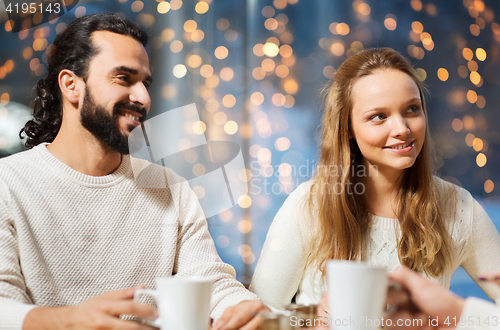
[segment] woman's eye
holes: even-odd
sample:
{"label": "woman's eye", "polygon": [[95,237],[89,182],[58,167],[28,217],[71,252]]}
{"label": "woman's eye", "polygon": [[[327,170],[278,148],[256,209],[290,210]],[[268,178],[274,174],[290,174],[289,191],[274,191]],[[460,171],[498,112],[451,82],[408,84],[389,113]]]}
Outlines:
{"label": "woman's eye", "polygon": [[380,121],[386,118],[385,117],[383,114],[378,114],[376,115],[375,115],[371,117],[370,118],[371,121]]}
{"label": "woman's eye", "polygon": [[420,106],[415,106],[417,105],[413,106],[412,106],[408,108],[408,112],[412,113],[416,113],[420,111]]}

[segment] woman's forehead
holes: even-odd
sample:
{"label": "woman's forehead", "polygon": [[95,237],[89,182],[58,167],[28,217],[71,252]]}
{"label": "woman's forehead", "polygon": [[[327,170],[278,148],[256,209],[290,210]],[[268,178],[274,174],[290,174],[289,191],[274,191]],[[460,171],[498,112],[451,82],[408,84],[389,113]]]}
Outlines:
{"label": "woman's forehead", "polygon": [[375,70],[372,74],[360,78],[353,84],[351,94],[351,101],[353,109],[371,107],[371,108],[384,107],[406,102],[411,99],[420,98],[420,92],[416,83],[410,75],[402,71],[394,69]]}

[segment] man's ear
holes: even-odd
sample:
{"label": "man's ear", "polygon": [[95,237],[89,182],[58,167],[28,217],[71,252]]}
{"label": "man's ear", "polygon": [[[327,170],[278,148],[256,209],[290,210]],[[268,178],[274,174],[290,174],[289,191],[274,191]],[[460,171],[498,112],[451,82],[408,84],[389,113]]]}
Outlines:
{"label": "man's ear", "polygon": [[58,79],[59,87],[64,100],[65,97],[70,103],[75,104],[79,103],[81,92],[82,94],[81,88],[81,84],[78,83],[81,78],[71,71],[72,70],[64,69],[59,72]]}

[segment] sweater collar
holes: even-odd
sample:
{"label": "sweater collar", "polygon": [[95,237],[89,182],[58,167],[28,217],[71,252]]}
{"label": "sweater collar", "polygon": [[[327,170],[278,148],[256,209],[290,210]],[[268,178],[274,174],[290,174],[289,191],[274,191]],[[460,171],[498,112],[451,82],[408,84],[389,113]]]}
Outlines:
{"label": "sweater collar", "polygon": [[84,174],[75,170],[54,156],[47,148],[48,143],[43,143],[33,148],[49,163],[49,164],[52,169],[59,174],[80,185],[95,187],[102,187],[114,185],[118,183],[127,177],[128,177],[131,172],[130,159],[130,155],[123,155],[120,166],[113,172],[104,176],[92,176]]}

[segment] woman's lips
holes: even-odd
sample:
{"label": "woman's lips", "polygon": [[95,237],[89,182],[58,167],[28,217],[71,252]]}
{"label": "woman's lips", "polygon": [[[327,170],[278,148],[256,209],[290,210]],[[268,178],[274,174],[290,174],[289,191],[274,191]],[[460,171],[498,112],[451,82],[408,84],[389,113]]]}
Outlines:
{"label": "woman's lips", "polygon": [[413,141],[395,146],[391,147],[384,147],[384,149],[386,149],[392,152],[400,153],[404,153],[412,150],[413,149],[415,140],[413,140]]}

